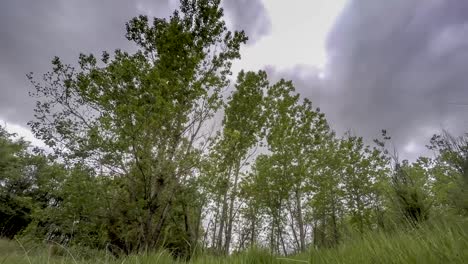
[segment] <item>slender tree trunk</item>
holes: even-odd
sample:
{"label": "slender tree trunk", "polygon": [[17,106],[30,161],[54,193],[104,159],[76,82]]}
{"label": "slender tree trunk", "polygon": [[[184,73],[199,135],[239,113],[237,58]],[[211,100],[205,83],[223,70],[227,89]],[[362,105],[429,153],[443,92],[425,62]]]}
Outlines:
{"label": "slender tree trunk", "polygon": [[338,243],[339,237],[337,224],[336,209],[335,200],[333,196],[332,203],[332,210],[331,217],[332,221],[333,235],[333,244],[335,245]]}
{"label": "slender tree trunk", "polygon": [[183,203],[184,217],[185,231],[188,237],[188,241],[190,250],[191,252],[196,246],[197,241],[194,229],[192,224],[190,220],[190,216],[189,211],[186,205],[184,204]]}
{"label": "slender tree trunk", "polygon": [[248,231],[243,230],[240,235],[239,243],[238,248],[239,251],[243,251],[245,249],[245,245],[246,241],[248,241],[249,240]]}
{"label": "slender tree trunk", "polygon": [[280,251],[279,246],[281,245],[284,255],[287,255],[287,251],[286,249],[284,240],[283,235],[283,231],[280,214],[281,214],[282,208],[281,202],[279,202],[279,205],[277,210],[276,211],[276,216],[277,236],[277,251],[279,255],[280,253]]}
{"label": "slender tree trunk", "polygon": [[317,230],[317,222],[316,219],[312,225],[312,229],[313,243],[314,247],[317,247],[318,240],[317,235],[318,237]]}
{"label": "slender tree trunk", "polygon": [[157,224],[155,228],[154,235],[153,246],[156,246],[159,242],[160,237],[165,221],[170,210],[171,208],[172,198],[171,196],[170,201],[167,202],[162,212]]}
{"label": "slender tree trunk", "polygon": [[251,248],[255,243],[256,233],[255,235],[256,229],[256,209],[255,211],[252,207],[251,218],[252,216],[251,225],[251,229],[250,234],[251,232],[250,243]]}
{"label": "slender tree trunk", "polygon": [[239,176],[240,166],[240,161],[238,161],[236,165],[235,174],[235,176],[233,188],[230,198],[229,210],[228,223],[226,232],[225,249],[225,255],[229,254],[231,240],[232,236],[232,231],[233,221],[234,215],[233,217],[235,199],[236,199]]}
{"label": "slender tree trunk", "polygon": [[326,231],[325,228],[327,224],[327,221],[325,211],[323,211],[322,214],[322,222],[320,226],[319,224],[319,229],[318,229],[320,233],[320,246],[324,246],[326,243],[326,239],[325,235]]}
{"label": "slender tree trunk", "polygon": [[222,208],[221,213],[220,224],[218,232],[217,243],[217,250],[219,253],[223,252],[223,232],[225,232],[225,223],[227,219],[228,194],[230,187],[230,179],[232,167],[231,169],[230,167],[226,175],[226,184],[223,196]]}
{"label": "slender tree trunk", "polygon": [[144,235],[143,233],[144,238],[143,245],[144,249],[142,250],[146,251],[150,250],[151,246],[154,241],[152,240],[153,228],[152,224],[153,220],[153,215],[154,215],[151,209],[149,208],[148,207],[146,221],[144,228]]}
{"label": "slender tree trunk", "polygon": [[274,241],[275,242],[274,238],[276,222],[276,216],[273,216],[272,222],[271,225],[270,242],[270,247],[272,255],[274,252],[275,245]]}
{"label": "slender tree trunk", "polygon": [[212,249],[216,249],[215,248],[217,244],[217,226],[219,218],[219,210],[220,202],[219,202],[221,198],[219,196],[218,199],[216,206],[216,211],[214,221],[213,231],[212,236],[212,242],[211,240],[212,246],[211,244]]}
{"label": "slender tree trunk", "polygon": [[284,240],[283,235],[283,231],[279,220],[278,222],[278,236],[280,240],[284,256],[287,256],[287,251],[286,249]]}
{"label": "slender tree trunk", "polygon": [[218,232],[217,243],[217,247],[216,247],[218,252],[222,252],[223,240],[223,234],[225,227],[224,228],[226,218],[227,216],[227,190],[225,194],[224,194],[221,213],[220,223]]}
{"label": "slender tree trunk", "polygon": [[203,237],[202,246],[203,248],[207,248],[209,246],[207,241],[209,233],[209,230],[212,222],[211,221],[208,223],[207,230],[208,231],[204,232]]}
{"label": "slender tree trunk", "polygon": [[299,229],[300,245],[300,249],[301,251],[305,251],[305,235],[303,218],[301,200],[301,195],[299,190],[297,190],[296,193],[296,203],[297,209],[296,207],[297,215],[297,221]]}
{"label": "slender tree trunk", "polygon": [[295,216],[290,204],[288,203],[290,215],[291,219],[290,226],[293,233],[294,240],[296,244],[296,251],[300,251],[300,243],[298,238],[294,221]]}
{"label": "slender tree trunk", "polygon": [[276,224],[275,222],[276,228],[276,235],[275,240],[276,254],[280,254],[281,250],[280,249],[280,245],[281,243],[279,234],[280,230],[278,229],[280,229],[278,221],[278,218]]}
{"label": "slender tree trunk", "polygon": [[198,242],[200,237],[201,222],[203,210],[203,206],[205,202],[205,200],[204,199],[198,210],[197,218],[196,220],[194,233],[195,235],[194,240],[195,238],[195,242]]}

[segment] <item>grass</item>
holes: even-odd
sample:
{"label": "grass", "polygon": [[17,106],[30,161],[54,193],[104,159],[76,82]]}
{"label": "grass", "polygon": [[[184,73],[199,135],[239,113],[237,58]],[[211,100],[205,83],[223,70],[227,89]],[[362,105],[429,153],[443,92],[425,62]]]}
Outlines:
{"label": "grass", "polygon": [[[290,257],[272,256],[263,250],[254,250],[224,258],[205,255],[193,260],[192,264],[217,264],[226,263],[230,264],[271,263],[355,263],[363,264],[370,263],[468,263],[468,219],[453,219],[428,223],[416,229],[404,229],[391,233],[375,232],[367,234],[360,238],[349,239],[337,248],[331,249],[313,249],[306,253]],[[109,264],[125,264],[182,263],[174,261],[167,252],[131,256],[124,258],[116,259],[104,252],[84,252],[77,249],[70,249],[62,248],[57,245],[42,246],[32,245],[24,245],[19,241],[0,240],[0,264],[6,263],[17,264],[53,264],[57,263],[70,264],[96,263]]]}
{"label": "grass", "polygon": [[310,263],[358,263],[362,264],[371,263],[468,263],[468,221],[463,219],[448,221],[440,221],[426,224],[417,229],[409,230],[400,230],[392,234],[380,233],[367,234],[361,239],[353,241],[349,241],[336,249],[313,251],[310,254]]}

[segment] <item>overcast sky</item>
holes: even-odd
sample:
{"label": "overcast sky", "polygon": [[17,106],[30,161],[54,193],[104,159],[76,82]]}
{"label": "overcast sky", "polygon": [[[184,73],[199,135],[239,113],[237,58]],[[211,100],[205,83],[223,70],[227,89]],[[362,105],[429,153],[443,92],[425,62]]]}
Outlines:
{"label": "overcast sky", "polygon": [[[250,70],[267,69],[273,81],[282,77],[294,80],[298,91],[325,112],[334,129],[339,133],[348,130],[369,139],[378,136],[381,129],[387,129],[401,157],[412,158],[425,151],[425,145],[432,134],[446,129],[457,135],[468,129],[468,1],[464,0],[258,0],[224,0],[226,19],[231,29],[244,29],[250,37],[249,44],[242,50],[243,60],[234,65],[234,70],[245,69]],[[10,130],[32,139],[25,123],[33,118],[34,101],[27,94],[32,88],[24,75],[32,71],[38,75],[50,70],[50,61],[53,56],[62,57],[65,62],[74,63],[80,52],[93,53],[119,48],[129,50],[134,48],[124,37],[124,24],[131,18],[141,13],[152,16],[168,16],[177,5],[177,0],[0,0],[0,122]]]}

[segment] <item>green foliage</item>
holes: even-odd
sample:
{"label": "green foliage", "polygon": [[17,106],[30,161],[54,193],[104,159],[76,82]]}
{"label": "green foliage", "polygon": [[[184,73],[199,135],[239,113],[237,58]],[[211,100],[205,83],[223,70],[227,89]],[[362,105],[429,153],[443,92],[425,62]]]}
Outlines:
{"label": "green foliage", "polygon": [[104,207],[109,198],[106,191],[106,179],[100,178],[93,175],[91,170],[80,165],[65,171],[63,171],[63,177],[60,182],[55,182],[61,186],[55,190],[53,194],[56,198],[45,206],[41,210],[37,210],[33,215],[34,221],[25,232],[25,236],[32,239],[36,238],[40,238],[57,243],[70,246],[77,245],[87,246],[100,249],[104,248],[106,243],[105,234],[106,226],[105,215],[108,208]]}
{"label": "green foliage", "polygon": [[214,173],[211,176],[213,181],[208,188],[213,191],[214,197],[213,202],[217,203],[220,208],[216,209],[215,222],[219,227],[216,235],[216,227],[214,231],[213,244],[216,240],[215,250],[227,254],[229,254],[232,235],[233,222],[235,217],[234,213],[239,194],[239,186],[242,179],[241,171],[243,166],[247,163],[250,157],[249,152],[254,146],[258,147],[261,136],[262,129],[265,122],[265,116],[264,93],[268,86],[267,76],[264,71],[259,71],[258,73],[241,71],[238,75],[235,89],[229,98],[225,108],[223,123],[223,129],[214,140],[213,146],[210,153],[211,166]]}
{"label": "green foliage", "polygon": [[[254,248],[246,252],[238,253],[228,257],[218,257],[206,255],[200,256],[188,262],[193,264],[201,263],[205,264],[218,263],[308,263],[429,263],[465,263],[468,258],[468,228],[466,219],[441,217],[438,221],[429,222],[414,230],[403,229],[393,234],[378,232],[367,233],[361,237],[350,240],[334,249],[312,249],[305,253],[287,257],[271,255],[264,250]],[[84,256],[74,249],[60,248],[65,254],[59,253],[53,246],[43,247],[32,247],[26,244],[23,249],[17,242],[0,240],[0,262],[16,264],[25,263],[104,263],[108,264],[117,263],[186,263],[173,260],[167,252],[153,253],[134,255],[120,259],[116,259],[101,252],[94,252],[94,255]]]}
{"label": "green foliage", "polygon": [[11,238],[23,228],[28,225],[31,220],[29,216],[33,206],[30,200],[23,198],[22,193],[27,190],[30,184],[27,178],[23,177],[23,171],[27,165],[25,156],[27,146],[26,142],[21,140],[15,141],[11,139],[13,135],[6,132],[4,128],[0,126],[0,200],[2,205],[0,209],[0,235]]}
{"label": "green foliage", "polygon": [[392,198],[392,205],[395,206],[396,211],[403,216],[402,219],[414,224],[424,221],[429,217],[430,210],[432,203],[429,198],[428,192],[425,190],[428,179],[424,170],[418,163],[410,165],[406,160],[401,164],[397,163],[395,166],[395,171],[392,176],[391,185],[393,193]]}
{"label": "green foliage", "polygon": [[[296,260],[329,263],[376,262],[415,262],[417,256],[429,263],[462,261],[467,255],[460,250],[466,245],[466,221],[468,201],[468,136],[456,138],[446,134],[432,137],[429,148],[434,151],[434,158],[421,157],[415,162],[395,162],[393,169],[385,142],[391,139],[384,131],[375,145],[367,145],[367,139],[347,133],[341,138],[331,129],[325,116],[310,100],[297,93],[292,82],[283,79],[271,84],[265,71],[240,71],[231,86],[231,65],[240,55],[240,47],[248,40],[244,33],[227,30],[219,0],[181,0],[179,8],[167,19],[138,16],[127,22],[125,37],[138,47],[134,53],[117,50],[100,56],[80,54],[76,68],[54,57],[51,71],[38,80],[29,74],[37,101],[34,120],[29,123],[35,136],[47,144],[52,153],[31,148],[29,144],[0,128],[0,236],[41,245],[48,243],[49,254],[44,257],[39,253],[38,261],[95,261],[105,263],[144,263],[182,261],[197,263],[285,263]],[[451,226],[430,223],[440,215],[457,215],[460,222],[449,222]]]}
{"label": "green foliage", "polygon": [[436,158],[434,168],[432,169],[434,176],[434,190],[433,190],[440,205],[448,205],[454,208],[464,214],[468,214],[468,195],[467,191],[468,183],[468,134],[457,138],[445,132],[443,135],[433,135],[429,149],[439,152],[439,154]]}
{"label": "green foliage", "polygon": [[[229,84],[228,78],[232,61],[240,57],[239,53],[240,45],[247,40],[242,32],[231,32],[226,29],[222,11],[217,0],[181,1],[180,8],[168,19],[155,18],[151,23],[146,16],[136,17],[126,24],[126,38],[138,45],[139,49],[134,55],[117,49],[112,56],[105,51],[99,63],[94,55],[79,55],[79,71],[61,62],[59,58],[54,58],[52,72],[45,74],[42,83],[28,75],[36,90],[34,95],[39,99],[35,110],[36,120],[29,123],[36,136],[44,141],[70,167],[81,164],[92,171],[90,175],[111,178],[118,188],[105,194],[102,202],[98,199],[93,202],[97,207],[88,208],[84,211],[76,210],[68,216],[98,214],[108,220],[108,243],[125,252],[162,247],[162,236],[178,200],[174,194],[184,190],[199,167],[199,151],[195,145],[200,136],[201,129],[221,105],[220,91]],[[92,200],[101,190],[91,190],[81,197]],[[84,179],[77,179],[76,188],[87,188],[82,184],[94,184]],[[76,201],[69,197],[73,206],[85,201]],[[81,244],[94,245],[83,239],[79,239]],[[101,224],[99,220],[94,229],[100,230]]]}
{"label": "green foliage", "polygon": [[33,219],[35,212],[39,211],[50,203],[57,199],[55,191],[60,187],[56,185],[60,181],[63,171],[60,165],[50,163],[46,157],[38,150],[31,154],[29,143],[21,139],[14,140],[14,134],[10,134],[2,127],[0,127],[0,200],[2,205],[0,208],[0,236],[12,238],[26,227]]}

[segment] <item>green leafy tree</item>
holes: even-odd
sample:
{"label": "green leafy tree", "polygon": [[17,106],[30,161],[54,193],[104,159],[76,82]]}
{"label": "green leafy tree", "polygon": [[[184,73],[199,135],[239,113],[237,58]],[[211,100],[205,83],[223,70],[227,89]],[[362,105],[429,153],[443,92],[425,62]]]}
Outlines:
{"label": "green leafy tree", "polygon": [[437,201],[442,205],[446,205],[457,209],[461,212],[466,214],[468,211],[468,195],[467,191],[468,185],[468,134],[458,137],[454,137],[446,132],[441,135],[434,135],[431,139],[431,143],[428,147],[437,153],[432,170],[435,182],[433,186]]}
{"label": "green leafy tree", "polygon": [[240,57],[239,52],[240,46],[247,39],[241,31],[232,33],[226,29],[219,0],[182,0],[180,6],[169,19],[155,18],[151,23],[146,16],[139,16],[127,23],[127,39],[135,43],[139,49],[133,55],[117,49],[112,56],[104,51],[100,60],[92,55],[80,55],[78,70],[61,62],[59,58],[54,58],[52,71],[44,75],[42,83],[29,76],[36,90],[34,94],[38,99],[35,111],[36,121],[29,122],[34,134],[45,142],[68,165],[81,163],[101,174],[116,180],[120,187],[118,195],[123,201],[116,205],[122,213],[112,220],[116,230],[123,230],[130,225],[130,232],[122,232],[116,240],[126,240],[126,250],[161,247],[162,235],[178,195],[195,173],[199,162],[196,144],[203,132],[202,128],[221,105],[220,90],[227,86],[232,61]]}
{"label": "green leafy tree", "polygon": [[223,126],[223,130],[213,148],[213,162],[218,163],[215,182],[219,186],[216,190],[220,206],[220,212],[218,212],[219,227],[216,239],[217,243],[217,250],[226,254],[230,253],[230,247],[232,240],[232,231],[235,217],[234,213],[239,191],[239,186],[241,179],[241,169],[248,162],[252,148],[259,145],[261,138],[261,133],[264,123],[264,117],[263,94],[268,85],[267,76],[264,71],[254,72],[245,72],[241,71],[238,75],[234,91],[228,100],[224,113]]}
{"label": "green leafy tree", "polygon": [[426,188],[428,181],[427,175],[418,163],[411,164],[405,160],[401,163],[397,162],[395,165],[394,171],[391,177],[391,185],[392,195],[390,199],[393,207],[396,211],[400,218],[412,224],[416,224],[428,219],[432,203],[430,196]]}
{"label": "green leafy tree", "polygon": [[257,189],[267,185],[266,196],[256,198],[264,201],[263,205],[271,219],[270,226],[270,246],[273,251],[280,252],[287,255],[292,240],[287,238],[292,234],[293,247],[298,251],[304,251],[306,247],[306,233],[307,225],[305,221],[309,203],[313,195],[313,189],[316,184],[317,178],[321,171],[321,167],[325,164],[321,157],[327,146],[326,142],[332,138],[333,134],[330,130],[323,114],[312,108],[312,103],[306,99],[300,104],[299,95],[295,93],[292,83],[281,79],[279,82],[269,87],[266,99],[266,113],[267,121],[265,129],[266,142],[269,152],[267,156],[259,156],[255,168],[255,181],[249,184],[249,188]]}
{"label": "green leafy tree", "polygon": [[318,247],[325,246],[331,246],[335,245],[339,242],[341,229],[340,219],[344,216],[344,192],[340,185],[343,173],[343,168],[339,148],[339,144],[338,140],[334,139],[327,142],[327,149],[321,154],[322,164],[319,173],[312,184],[313,188],[313,196],[309,203],[312,210],[311,218],[313,222],[313,244]]}
{"label": "green leafy tree", "polygon": [[372,228],[376,223],[375,221],[382,209],[383,195],[380,185],[388,175],[388,159],[384,153],[377,147],[372,148],[364,143],[363,138],[349,135],[340,141],[340,160],[343,167],[342,183],[346,208],[350,216],[350,222],[360,233],[364,232],[366,228]]}
{"label": "green leafy tree", "polygon": [[33,221],[28,227],[25,233],[26,237],[38,237],[47,241],[51,241],[67,245],[83,245],[95,248],[105,248],[107,242],[106,229],[106,210],[111,210],[107,203],[109,199],[106,188],[107,184],[110,183],[108,179],[97,177],[91,169],[79,164],[74,167],[65,169],[61,168],[61,172],[59,181],[55,180],[49,184],[55,184],[55,188],[42,187],[42,189],[50,191],[54,198],[33,214]]}
{"label": "green leafy tree", "polygon": [[22,194],[29,189],[31,184],[24,174],[24,169],[26,166],[25,159],[27,159],[27,143],[21,139],[16,141],[11,138],[15,135],[9,133],[2,127],[0,127],[0,196],[1,202],[0,217],[1,221],[0,226],[0,235],[5,237],[12,238],[30,222],[30,216],[32,208],[31,201],[25,200]]}
{"label": "green leafy tree", "polygon": [[286,200],[288,196],[288,179],[281,176],[283,175],[279,167],[275,165],[278,161],[267,155],[259,155],[256,160],[254,168],[254,180],[250,188],[257,190],[257,193],[255,199],[260,202],[260,206],[264,209],[268,218],[266,222],[269,226],[268,243],[270,250],[275,253],[286,253],[284,238],[284,218],[283,211]]}
{"label": "green leafy tree", "polygon": [[34,219],[35,213],[41,210],[58,199],[55,191],[59,188],[59,184],[64,174],[63,168],[59,165],[50,163],[46,157],[38,150],[34,152],[29,143],[21,139],[14,139],[15,134],[10,134],[2,127],[0,127],[0,200],[2,205],[0,208],[0,236],[11,238],[23,231]]}

